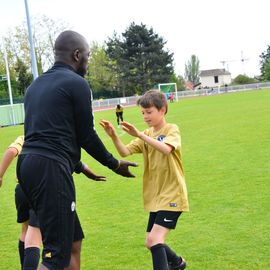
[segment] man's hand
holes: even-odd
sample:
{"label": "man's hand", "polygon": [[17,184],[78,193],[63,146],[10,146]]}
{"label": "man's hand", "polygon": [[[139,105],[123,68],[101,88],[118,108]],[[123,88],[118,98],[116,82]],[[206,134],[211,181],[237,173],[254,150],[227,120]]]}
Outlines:
{"label": "man's hand", "polygon": [[106,181],[106,177],[104,176],[97,175],[85,164],[83,164],[82,173],[87,177],[93,180],[98,181]]}
{"label": "man's hand", "polygon": [[119,167],[117,168],[118,169],[112,170],[116,173],[122,176],[127,177],[135,177],[129,170],[129,166],[136,167],[137,167],[139,166],[135,163],[127,161],[121,160],[119,160]]}

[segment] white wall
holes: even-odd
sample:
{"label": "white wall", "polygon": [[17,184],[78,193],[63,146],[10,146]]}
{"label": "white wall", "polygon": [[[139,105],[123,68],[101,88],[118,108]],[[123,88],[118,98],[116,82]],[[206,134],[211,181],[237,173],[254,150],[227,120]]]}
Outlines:
{"label": "white wall", "polygon": [[218,77],[218,83],[215,83],[214,76],[209,76],[201,77],[201,87],[214,87],[221,86],[226,84],[230,84],[232,80],[231,79],[231,75],[221,75],[219,76]]}

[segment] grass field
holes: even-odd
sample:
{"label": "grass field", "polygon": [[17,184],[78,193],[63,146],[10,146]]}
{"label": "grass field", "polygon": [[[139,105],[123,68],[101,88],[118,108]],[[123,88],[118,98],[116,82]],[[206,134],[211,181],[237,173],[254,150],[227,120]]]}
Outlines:
{"label": "grass field", "polygon": [[[190,212],[183,215],[180,219],[176,230],[170,233],[167,241],[170,246],[186,258],[189,270],[224,270],[255,269],[265,270],[270,269],[269,253],[270,249],[270,119],[270,89],[187,99],[169,105],[167,121],[179,124],[182,136],[184,164],[190,203]],[[131,170],[137,177],[131,180],[119,177],[83,153],[82,160],[90,165],[94,170],[107,177],[107,182],[96,182],[86,179],[80,175],[75,175],[77,194],[77,208],[86,237],[83,243],[81,270],[151,270],[151,256],[144,246],[145,231],[148,215],[143,209],[141,187],[143,164],[141,155],[135,155],[126,159],[139,163],[139,167]],[[19,269],[17,250],[17,243],[20,227],[17,223],[14,202],[15,170],[15,161],[6,175],[4,184],[0,190],[0,269]],[[0,128],[0,155],[2,156],[7,146],[19,135],[23,133],[23,126]],[[114,111],[96,112],[95,117],[97,131],[108,149],[118,157],[111,142],[98,125],[98,121],[103,118],[116,122]],[[146,127],[137,107],[125,108],[124,119],[133,123],[141,130]],[[120,135],[126,143],[132,138],[118,129]]]}

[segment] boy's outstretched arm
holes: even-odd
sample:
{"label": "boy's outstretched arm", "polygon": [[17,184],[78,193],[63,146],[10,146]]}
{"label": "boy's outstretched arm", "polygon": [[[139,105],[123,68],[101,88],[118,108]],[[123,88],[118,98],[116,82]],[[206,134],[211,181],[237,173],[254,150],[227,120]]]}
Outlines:
{"label": "boy's outstretched arm", "polygon": [[106,133],[110,136],[119,154],[123,157],[130,155],[130,153],[128,149],[122,142],[118,136],[113,126],[109,121],[105,120],[101,120],[100,123],[100,124],[104,129]]}
{"label": "boy's outstretched arm", "polygon": [[2,186],[3,180],[4,175],[6,171],[12,162],[14,158],[18,155],[18,152],[16,148],[12,147],[9,148],[5,151],[7,152],[5,152],[0,165],[0,187]]}
{"label": "boy's outstretched arm", "polygon": [[140,138],[142,140],[153,147],[157,150],[166,155],[169,155],[172,151],[174,149],[173,146],[169,145],[165,143],[152,138],[148,136],[143,132],[141,132],[133,125],[125,121],[121,123],[123,130],[125,131],[132,136]]}

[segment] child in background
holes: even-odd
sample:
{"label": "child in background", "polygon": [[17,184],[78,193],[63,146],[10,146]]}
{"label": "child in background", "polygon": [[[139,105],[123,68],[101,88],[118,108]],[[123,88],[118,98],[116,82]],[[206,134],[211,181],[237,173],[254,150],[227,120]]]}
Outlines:
{"label": "child in background", "polygon": [[146,247],[152,252],[153,270],[169,270],[167,269],[180,270],[185,269],[186,263],[182,257],[177,255],[169,246],[165,244],[166,237],[171,229],[175,229],[178,219],[182,212],[189,210],[187,191],[183,169],[182,161],[180,132],[177,125],[166,123],[167,103],[166,96],[161,92],[157,90],[149,90],[136,102],[141,108],[144,120],[148,124],[149,128],[142,132],[138,130],[135,126],[127,122],[122,122],[122,129],[135,138],[135,139],[125,146],[118,136],[113,126],[109,121],[103,120],[100,123],[106,132],[111,138],[117,150],[122,157],[137,153],[142,153],[144,158],[143,193],[145,210],[149,211],[149,219],[147,228],[146,243]]}

